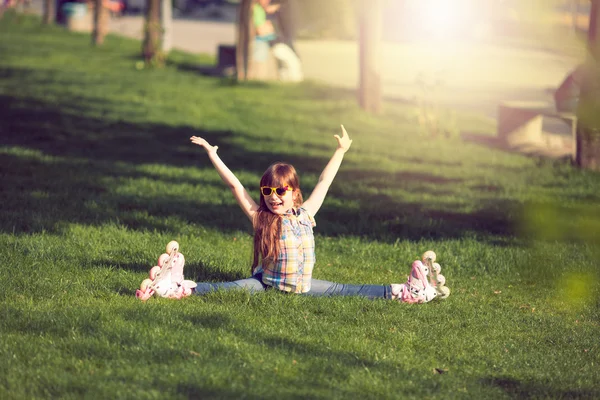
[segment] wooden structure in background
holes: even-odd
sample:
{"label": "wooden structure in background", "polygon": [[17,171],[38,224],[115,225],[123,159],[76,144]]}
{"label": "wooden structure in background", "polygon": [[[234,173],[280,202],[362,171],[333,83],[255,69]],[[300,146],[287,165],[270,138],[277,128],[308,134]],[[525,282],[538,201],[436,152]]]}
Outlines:
{"label": "wooden structure in background", "polygon": [[[551,104],[545,102],[525,101],[506,101],[498,104],[497,125],[497,132],[498,144],[508,149],[518,149],[525,152],[560,155],[569,155],[574,162],[576,155],[576,146],[575,142],[577,126],[577,117],[574,113],[566,112],[557,112]],[[552,134],[543,130],[544,120],[560,120],[569,125],[570,129],[570,137]]]}
{"label": "wooden structure in background", "polygon": [[583,82],[581,86],[581,90],[578,109],[578,116],[579,122],[576,137],[576,150],[575,163],[581,168],[600,171],[600,25],[600,0],[591,0],[590,22],[588,32],[588,54]]}

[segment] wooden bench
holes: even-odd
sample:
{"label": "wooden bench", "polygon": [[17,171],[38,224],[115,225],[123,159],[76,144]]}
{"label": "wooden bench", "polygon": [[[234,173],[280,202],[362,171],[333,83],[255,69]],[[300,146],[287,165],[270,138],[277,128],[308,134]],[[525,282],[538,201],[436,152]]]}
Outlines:
{"label": "wooden bench", "polygon": [[567,123],[570,128],[571,137],[568,144],[570,147],[571,158],[575,161],[576,146],[577,116],[573,113],[567,113],[557,112],[552,104],[541,102],[515,101],[502,102],[498,107],[498,120],[497,131],[498,139],[505,145],[510,148],[514,148],[527,145],[553,147],[563,146],[560,142],[561,138],[555,135],[550,135],[543,131],[543,122],[545,118],[557,119]]}

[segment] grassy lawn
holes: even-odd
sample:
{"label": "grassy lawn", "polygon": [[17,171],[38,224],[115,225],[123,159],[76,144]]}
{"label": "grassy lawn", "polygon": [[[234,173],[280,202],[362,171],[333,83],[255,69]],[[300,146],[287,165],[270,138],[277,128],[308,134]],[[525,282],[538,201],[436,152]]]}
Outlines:
{"label": "grassy lawn", "polygon": [[[574,169],[565,160],[545,160],[502,151],[460,138],[429,138],[418,131],[414,106],[387,102],[382,116],[374,117],[359,111],[353,94],[308,82],[300,85],[239,84],[198,74],[193,66],[212,61],[202,56],[174,53],[165,69],[136,69],[140,43],[110,35],[104,48],[91,48],[89,36],[40,25],[38,20],[6,14],[0,22],[0,257],[0,399],[65,398],[150,399],[179,398],[345,398],[600,398],[600,271],[600,175]],[[252,296],[244,292],[217,293],[177,301],[154,298],[143,304],[133,294],[170,239],[178,240],[185,258],[187,279],[217,281],[246,277],[251,263],[252,229],[202,150],[188,142],[191,135],[206,137],[247,188],[254,188],[267,165],[276,160],[291,161],[299,171],[306,196],[333,152],[340,122],[344,124],[354,142],[317,218],[317,263],[314,277],[342,282],[380,284],[405,281],[411,262],[427,249],[435,250],[452,293],[449,299],[419,306],[354,298],[309,298],[270,292]],[[460,130],[494,136],[494,122],[472,115],[458,115]]]}

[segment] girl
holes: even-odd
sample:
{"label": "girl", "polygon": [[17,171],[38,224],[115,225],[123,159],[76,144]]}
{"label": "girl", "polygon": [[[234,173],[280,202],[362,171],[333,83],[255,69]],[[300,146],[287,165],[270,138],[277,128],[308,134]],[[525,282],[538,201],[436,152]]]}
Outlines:
{"label": "girl", "polygon": [[198,137],[191,137],[191,142],[204,148],[214,166],[224,182],[228,185],[242,210],[253,224],[254,230],[254,253],[251,277],[231,282],[215,283],[200,282],[194,290],[197,295],[220,289],[246,289],[252,292],[263,291],[270,287],[286,292],[318,296],[340,295],[344,296],[357,295],[370,298],[403,299],[407,293],[404,284],[380,285],[349,285],[313,279],[312,273],[315,262],[315,247],[313,234],[314,218],[323,203],[328,190],[342,162],[344,155],[350,148],[352,142],[342,124],[342,136],[334,135],[337,142],[337,148],[321,174],[317,184],[308,199],[303,201],[298,175],[292,165],[280,162],[272,164],[265,172],[260,181],[260,198],[259,205],[255,202],[236,177],[217,155],[217,146],[210,145],[205,139]]}

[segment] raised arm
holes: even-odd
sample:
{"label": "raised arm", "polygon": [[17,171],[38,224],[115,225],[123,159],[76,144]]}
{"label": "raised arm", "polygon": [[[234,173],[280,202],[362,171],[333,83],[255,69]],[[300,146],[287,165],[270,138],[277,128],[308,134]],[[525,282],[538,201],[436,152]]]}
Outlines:
{"label": "raised arm", "polygon": [[208,155],[210,160],[224,182],[228,185],[241,208],[252,222],[254,215],[258,209],[256,202],[252,199],[239,180],[224,163],[217,154],[218,146],[211,146],[205,139],[194,136],[190,138],[191,142],[204,148]]}
{"label": "raised arm", "polygon": [[342,136],[334,135],[338,143],[338,145],[332,157],[322,172],[314,189],[308,199],[303,203],[303,207],[313,216],[317,213],[323,203],[324,200],[330,186],[342,162],[345,153],[350,147],[352,142],[343,126],[341,124]]}

